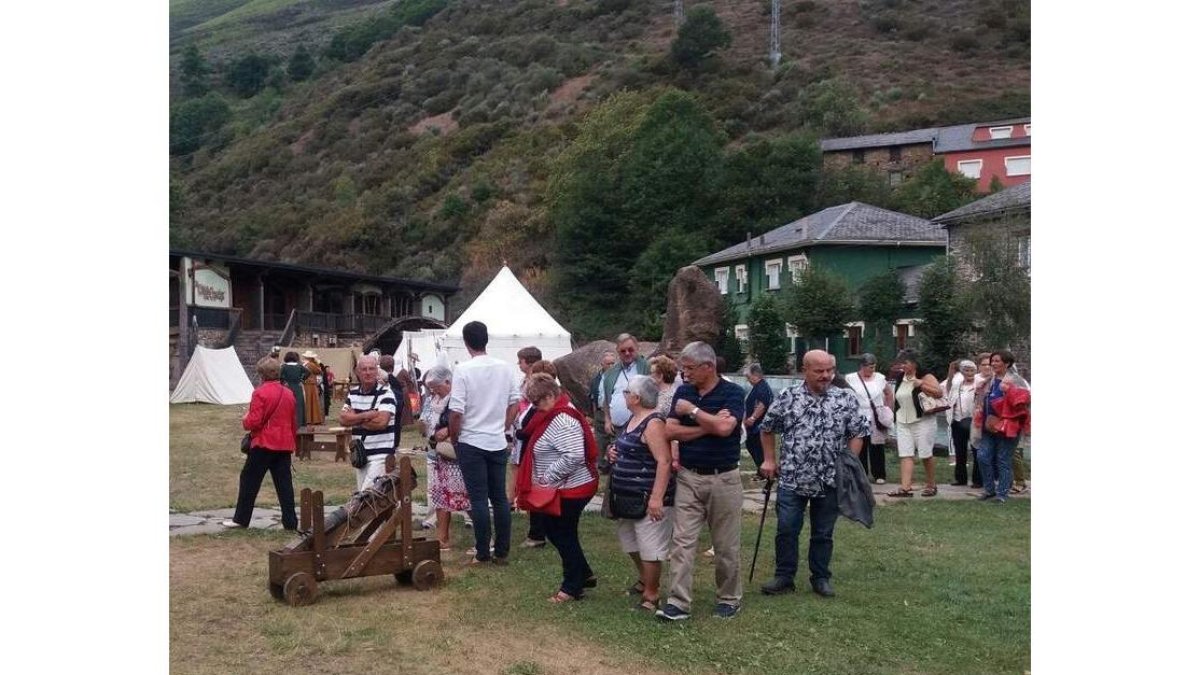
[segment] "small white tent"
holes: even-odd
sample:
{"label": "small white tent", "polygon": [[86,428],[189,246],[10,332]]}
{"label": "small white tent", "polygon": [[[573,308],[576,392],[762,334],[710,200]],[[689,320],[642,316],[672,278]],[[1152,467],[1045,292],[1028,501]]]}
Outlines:
{"label": "small white tent", "polygon": [[522,285],[505,265],[492,281],[478,297],[446,331],[440,342],[451,366],[469,359],[462,337],[464,325],[473,321],[479,321],[487,325],[489,338],[486,353],[516,366],[516,354],[522,348],[530,346],[539,348],[545,360],[553,360],[572,352],[570,333],[553,318]]}
{"label": "small white tent", "polygon": [[250,403],[253,387],[233,347],[221,349],[212,349],[197,347],[170,398],[170,403],[181,403],[200,402],[225,405]]}
{"label": "small white tent", "polygon": [[423,329],[419,331],[403,331],[401,341],[394,355],[397,374],[401,368],[412,371],[413,364],[410,354],[418,358],[418,365],[423,373],[439,363],[438,343],[446,331],[442,329]]}

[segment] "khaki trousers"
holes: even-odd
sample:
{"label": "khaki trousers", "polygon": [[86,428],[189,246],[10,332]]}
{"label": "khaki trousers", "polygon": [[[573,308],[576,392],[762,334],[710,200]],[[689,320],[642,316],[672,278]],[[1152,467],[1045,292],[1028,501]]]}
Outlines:
{"label": "khaki trousers", "polygon": [[742,490],[740,472],[735,470],[713,475],[701,475],[684,468],[677,475],[674,522],[670,559],[669,603],[685,611],[691,611],[693,568],[697,551],[698,537],[702,526],[707,522],[715,551],[715,565],[718,603],[740,606],[743,590],[740,574],[740,557]]}

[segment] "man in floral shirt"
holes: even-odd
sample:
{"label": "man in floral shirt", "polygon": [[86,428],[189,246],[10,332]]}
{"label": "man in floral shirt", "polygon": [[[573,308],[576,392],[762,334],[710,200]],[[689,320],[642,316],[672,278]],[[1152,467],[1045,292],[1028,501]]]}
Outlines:
{"label": "man in floral shirt", "polygon": [[[811,349],[803,357],[804,382],[784,389],[771,405],[762,421],[762,440],[764,457],[761,472],[770,479],[778,476],[776,555],[776,576],[762,587],[763,594],[776,595],[795,591],[794,578],[798,570],[799,538],[806,507],[810,507],[810,540],[808,557],[811,587],[822,597],[833,597],[829,566],[832,554],[834,525],[839,514],[835,462],[838,453],[848,450],[857,456],[862,448],[863,438],[870,434],[870,424],[860,410],[858,400],[851,391],[830,386],[837,371],[834,357],[824,351]],[[778,466],[776,460],[776,440],[774,434],[782,435],[782,446]]]}

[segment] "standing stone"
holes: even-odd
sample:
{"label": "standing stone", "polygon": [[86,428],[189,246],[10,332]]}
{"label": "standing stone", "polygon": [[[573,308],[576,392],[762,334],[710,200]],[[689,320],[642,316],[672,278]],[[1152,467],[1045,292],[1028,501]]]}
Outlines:
{"label": "standing stone", "polygon": [[669,284],[667,306],[662,339],[659,344],[658,351],[676,355],[690,342],[699,340],[715,346],[720,336],[723,307],[723,302],[717,286],[703,274],[700,268],[693,265],[681,268]]}
{"label": "standing stone", "polygon": [[588,394],[587,389],[592,379],[601,368],[601,361],[605,351],[616,351],[616,344],[607,340],[599,340],[587,344],[566,355],[553,360],[560,383],[570,396],[575,406],[581,411],[588,411]]}

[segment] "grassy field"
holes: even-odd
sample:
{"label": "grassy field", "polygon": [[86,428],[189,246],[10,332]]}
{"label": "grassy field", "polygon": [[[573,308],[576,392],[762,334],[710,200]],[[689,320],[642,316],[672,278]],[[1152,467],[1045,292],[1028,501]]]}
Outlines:
{"label": "grassy field", "polygon": [[[170,539],[171,664],[174,671],[188,673],[317,671],[360,672],[563,674],[631,672],[866,673],[1020,673],[1030,668],[1030,501],[1017,499],[1002,507],[982,503],[916,500],[879,508],[871,531],[845,520],[838,523],[833,568],[837,597],[826,601],[809,592],[769,599],[756,591],[773,571],[773,517],[767,520],[754,586],[746,586],[743,612],[729,623],[710,618],[714,593],[712,562],[703,558],[697,565],[692,620],[681,625],[660,623],[634,609],[622,590],[634,579],[631,563],[619,550],[612,523],[589,513],[582,521],[583,544],[601,583],[584,601],[555,607],[544,600],[557,587],[559,558],[552,549],[514,549],[508,568],[467,568],[461,551],[472,544],[470,531],[454,525],[454,552],[445,556],[446,585],[423,594],[385,577],[322,583],[316,604],[295,609],[272,600],[266,589],[268,551],[291,540],[284,532],[246,531]],[[172,406],[171,500],[210,507],[231,505],[236,493],[238,407]],[[350,468],[322,456],[297,471],[296,488],[325,481],[327,494],[351,490]],[[747,576],[758,519],[748,515],[743,522],[743,578]],[[275,497],[267,485],[259,502],[269,504]],[[522,534],[527,520],[518,515],[513,532]]]}

